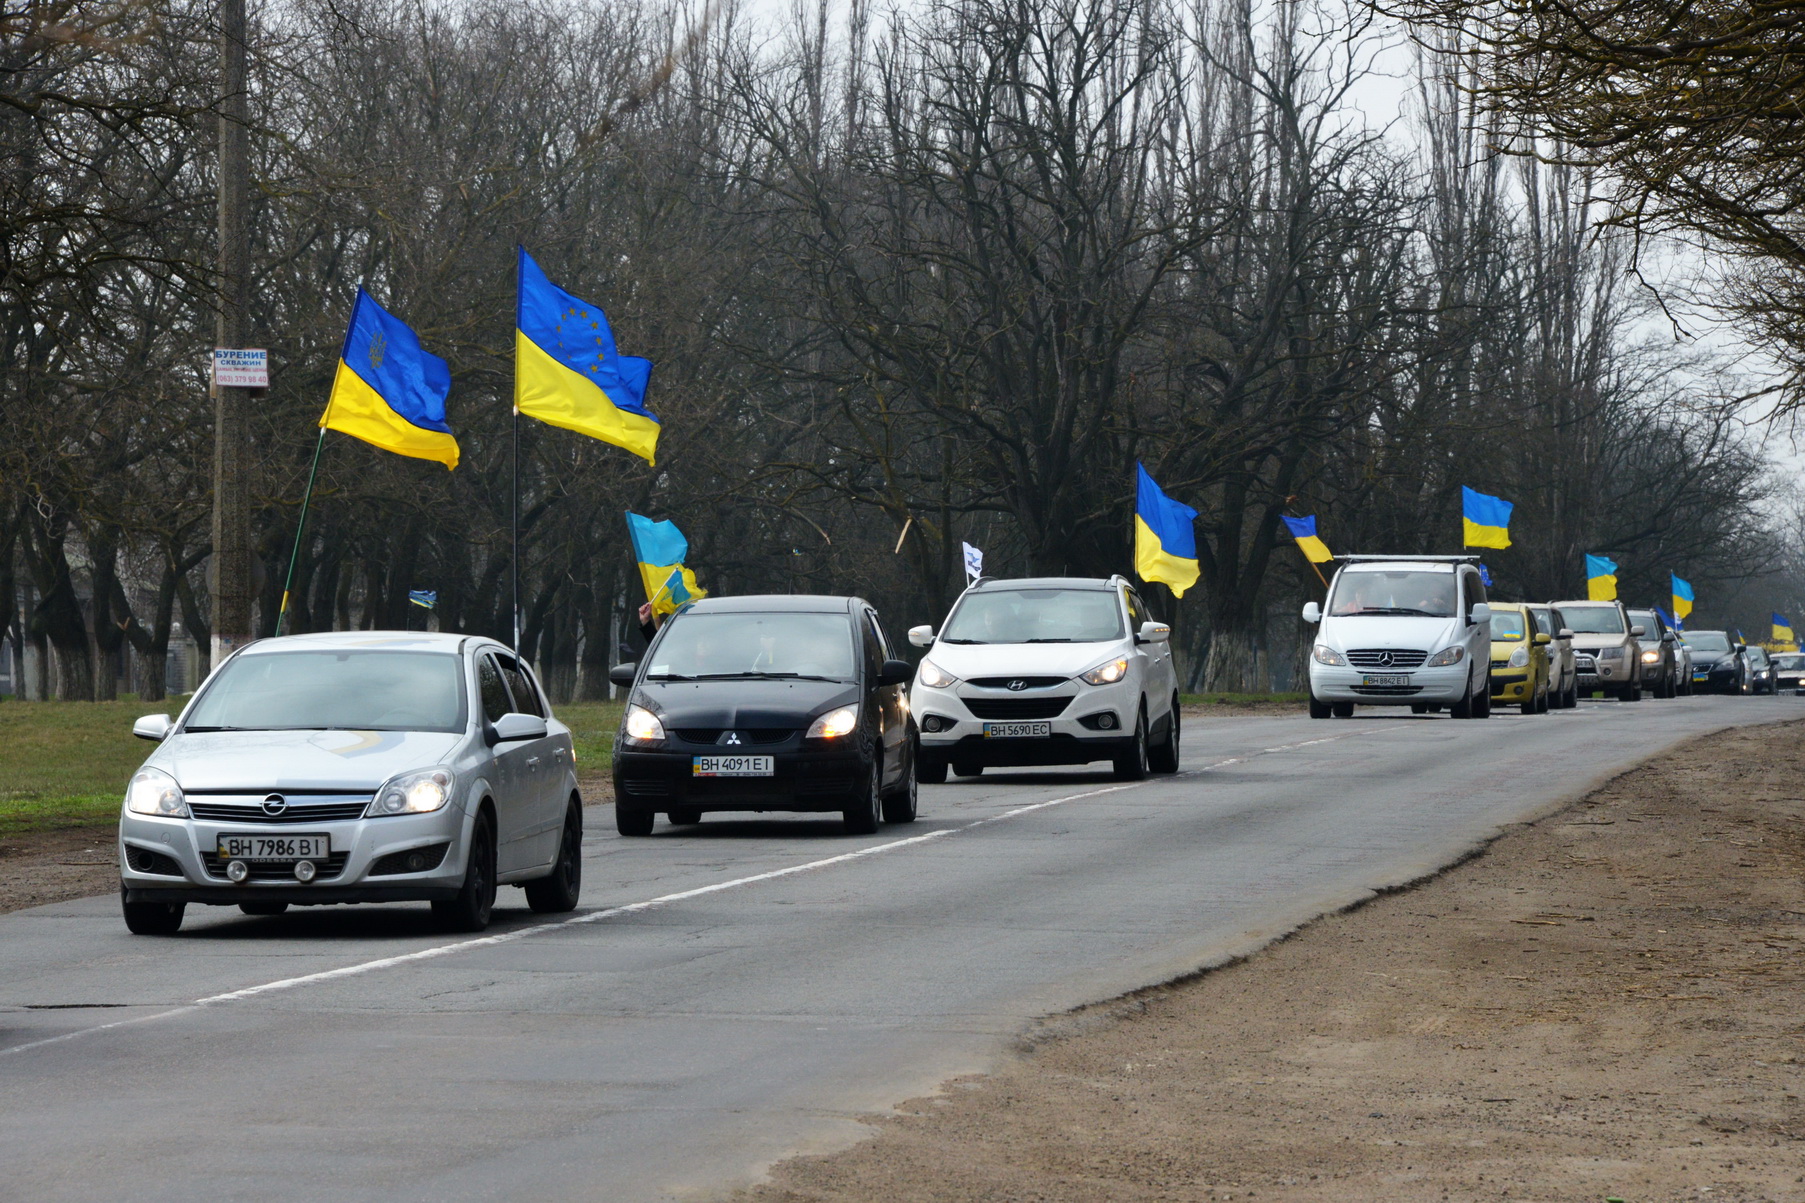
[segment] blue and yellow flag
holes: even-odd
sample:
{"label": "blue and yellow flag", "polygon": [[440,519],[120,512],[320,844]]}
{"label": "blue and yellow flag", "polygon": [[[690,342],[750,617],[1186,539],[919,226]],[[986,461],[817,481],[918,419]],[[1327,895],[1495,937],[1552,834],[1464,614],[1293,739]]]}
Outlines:
{"label": "blue and yellow flag", "polygon": [[1789,621],[1784,615],[1775,612],[1771,614],[1772,626],[1771,640],[1776,643],[1793,644],[1797,643]]}
{"label": "blue and yellow flag", "polygon": [[660,423],[643,404],[653,364],[648,359],[619,355],[604,310],[553,285],[524,248],[519,248],[518,269],[515,405],[519,413],[622,447],[653,463]]}
{"label": "blue and yellow flag", "polygon": [[1137,509],[1135,521],[1135,554],[1136,572],[1144,581],[1165,583],[1178,598],[1196,582],[1200,574],[1192,524],[1197,516],[1197,511],[1167,497],[1137,461]]}
{"label": "blue and yellow flag", "polygon": [[445,400],[450,388],[450,373],[445,360],[424,351],[412,329],[379,306],[360,286],[326,410],[319,421],[320,427],[340,431],[393,453],[440,462],[452,470],[459,463],[459,447],[446,422]]}
{"label": "blue and yellow flag", "polygon": [[1682,623],[1694,609],[1694,592],[1690,583],[1670,573],[1672,605],[1674,617]]}
{"label": "blue and yellow flag", "polygon": [[1307,559],[1313,563],[1322,563],[1331,561],[1334,557],[1322,540],[1317,536],[1315,516],[1296,518],[1281,516],[1283,522]]}
{"label": "blue and yellow flag", "polygon": [[684,566],[688,548],[687,541],[675,524],[669,521],[654,521],[629,511],[626,516],[638,566],[654,614],[665,615],[673,612],[686,602],[706,597],[707,593],[699,587],[691,570]]}
{"label": "blue and yellow flag", "polygon": [[1587,554],[1585,558],[1587,583],[1587,598],[1591,601],[1612,601],[1617,599],[1617,579],[1615,575],[1618,566],[1615,562],[1603,556]]}
{"label": "blue and yellow flag", "polygon": [[1464,546],[1505,549],[1512,545],[1507,530],[1514,505],[1497,497],[1484,494],[1462,486]]}

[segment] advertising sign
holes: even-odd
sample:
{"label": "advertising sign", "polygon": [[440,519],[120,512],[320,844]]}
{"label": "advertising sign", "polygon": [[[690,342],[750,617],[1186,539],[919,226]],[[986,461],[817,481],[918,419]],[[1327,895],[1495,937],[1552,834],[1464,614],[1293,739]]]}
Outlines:
{"label": "advertising sign", "polygon": [[216,387],[236,387],[264,389],[269,388],[268,353],[266,349],[232,349],[216,348],[213,353],[213,382]]}

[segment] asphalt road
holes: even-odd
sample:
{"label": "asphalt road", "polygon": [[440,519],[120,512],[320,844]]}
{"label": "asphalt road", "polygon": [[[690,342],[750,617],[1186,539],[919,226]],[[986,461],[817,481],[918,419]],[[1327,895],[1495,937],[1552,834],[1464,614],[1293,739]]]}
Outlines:
{"label": "asphalt road", "polygon": [[643,1199],[716,1195],[791,1152],[830,1149],[859,1137],[857,1119],[985,1065],[1033,1020],[1242,954],[1318,914],[1449,864],[1502,825],[1532,816],[1688,736],[1726,726],[1805,715],[1805,701],[1788,697],[1585,703],[1576,711],[1474,722],[1363,710],[1352,721],[1238,717],[1190,724],[1181,774],[1127,785],[1088,771],[996,772],[975,783],[923,788],[921,821],[860,839],[844,836],[836,819],[712,817],[699,827],[622,841],[604,809],[590,814],[583,909],[552,923],[530,916],[518,891],[506,888],[486,937],[436,935],[424,907],[326,908],[261,919],[195,906],[177,938],[130,937],[110,896],[0,916],[0,1200]]}

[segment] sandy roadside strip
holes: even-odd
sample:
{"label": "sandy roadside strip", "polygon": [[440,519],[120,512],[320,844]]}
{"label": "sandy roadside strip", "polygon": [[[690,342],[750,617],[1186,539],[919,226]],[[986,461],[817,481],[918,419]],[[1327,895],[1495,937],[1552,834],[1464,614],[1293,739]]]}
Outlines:
{"label": "sandy roadside strip", "polygon": [[959,1080],[874,1122],[874,1138],[838,1154],[787,1160],[743,1200],[1305,1200],[1805,1200],[1805,722],[1711,734],[1617,778],[1569,809],[1509,831],[1480,855],[1431,881],[1315,923],[1236,965],[1043,1023],[996,1074]]}

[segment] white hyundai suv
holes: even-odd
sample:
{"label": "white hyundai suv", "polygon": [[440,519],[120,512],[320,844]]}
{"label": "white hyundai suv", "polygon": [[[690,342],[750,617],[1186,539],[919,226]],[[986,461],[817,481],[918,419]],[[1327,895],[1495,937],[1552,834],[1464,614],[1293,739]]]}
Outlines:
{"label": "white hyundai suv", "polygon": [[917,775],[922,783],[944,783],[949,767],[959,776],[978,776],[985,767],[1071,765],[1111,759],[1117,777],[1139,780],[1149,772],[1176,772],[1179,758],[1180,721],[1176,676],[1169,645],[1170,627],[1152,619],[1138,593],[1118,575],[1105,580],[1077,578],[979,579],[959,597],[938,636],[929,625],[909,630],[910,642],[928,649],[911,687],[910,706],[918,731]]}

